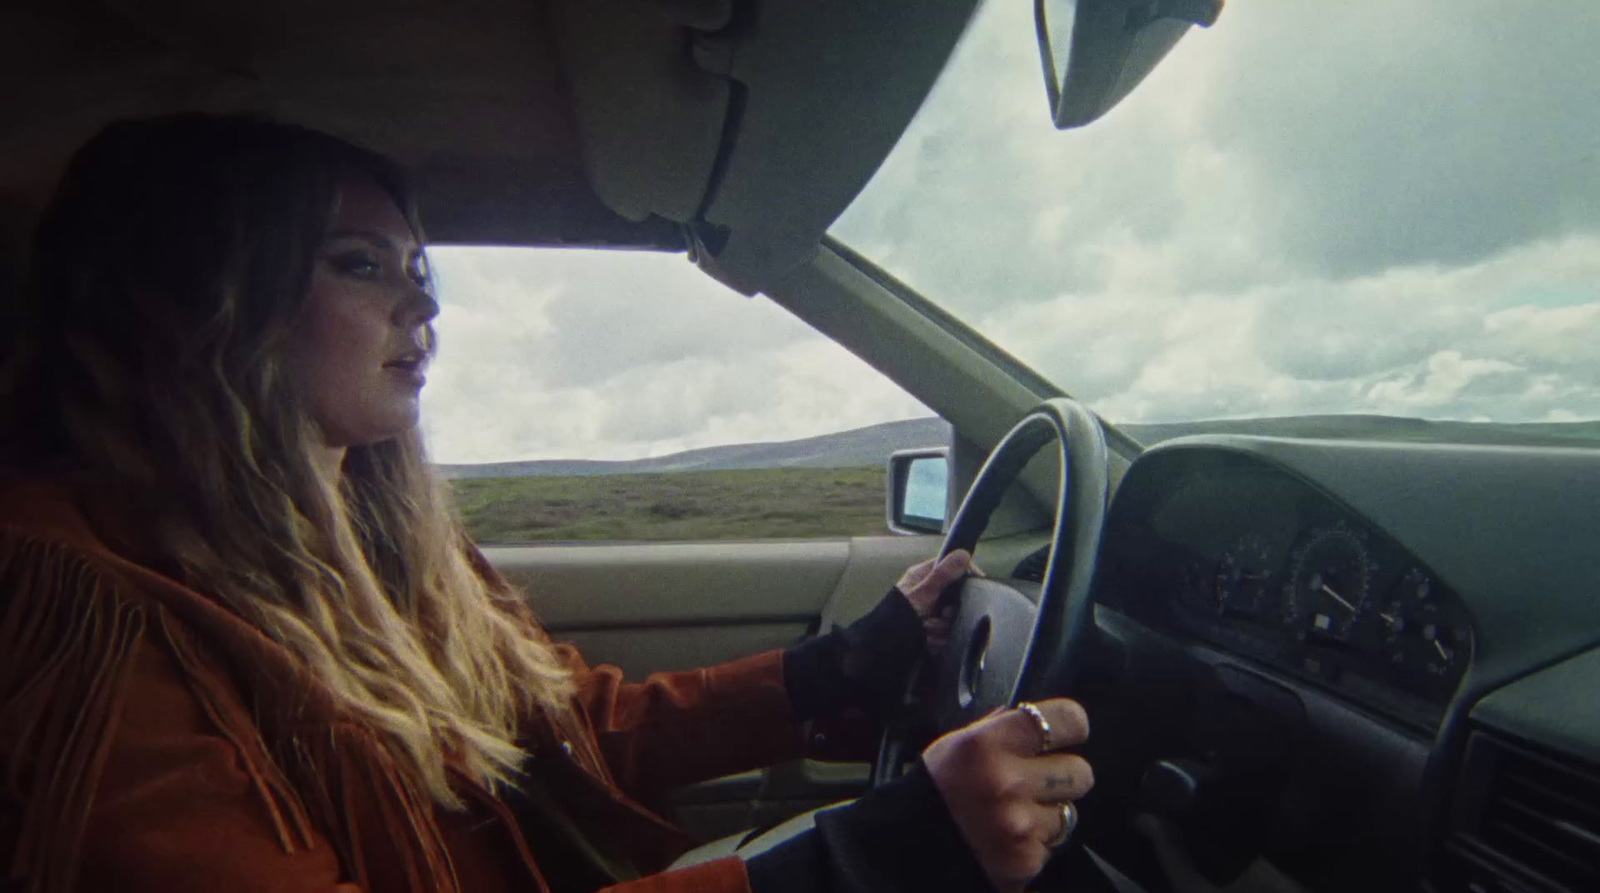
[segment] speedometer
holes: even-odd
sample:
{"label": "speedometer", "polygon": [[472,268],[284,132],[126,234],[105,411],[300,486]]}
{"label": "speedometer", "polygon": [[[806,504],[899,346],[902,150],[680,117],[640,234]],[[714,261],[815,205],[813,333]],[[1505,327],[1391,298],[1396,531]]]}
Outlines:
{"label": "speedometer", "polygon": [[1311,530],[1300,549],[1294,553],[1289,580],[1285,588],[1283,622],[1293,630],[1309,638],[1347,644],[1368,606],[1372,566],[1363,537],[1342,525]]}
{"label": "speedometer", "polygon": [[1268,584],[1271,577],[1272,549],[1263,537],[1252,534],[1241,537],[1222,555],[1215,572],[1213,586],[1217,612],[1255,618],[1262,614],[1268,600]]}

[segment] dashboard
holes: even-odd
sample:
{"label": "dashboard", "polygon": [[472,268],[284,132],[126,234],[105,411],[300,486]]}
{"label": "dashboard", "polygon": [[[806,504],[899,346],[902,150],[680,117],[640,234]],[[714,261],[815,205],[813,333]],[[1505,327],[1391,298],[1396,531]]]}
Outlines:
{"label": "dashboard", "polygon": [[1137,842],[1140,816],[1155,813],[1176,824],[1211,882],[1221,884],[1259,856],[1308,890],[1533,891],[1600,891],[1600,886],[1600,636],[1600,450],[1317,441],[1217,435],[1170,440],[1145,451],[1127,469],[1108,508],[1091,595],[1097,630],[1095,666],[1076,688],[1095,720],[1094,765],[1106,830],[1088,829],[1094,844],[1149,885],[1155,857]]}
{"label": "dashboard", "polygon": [[1454,591],[1421,559],[1317,488],[1282,471],[1238,456],[1217,456],[1164,487],[1147,491],[1145,503],[1121,514],[1121,526],[1106,536],[1119,552],[1106,565],[1117,573],[1105,583],[1101,602],[1155,629],[1204,641],[1328,689],[1385,717],[1431,735],[1438,727],[1473,655],[1473,620]]}

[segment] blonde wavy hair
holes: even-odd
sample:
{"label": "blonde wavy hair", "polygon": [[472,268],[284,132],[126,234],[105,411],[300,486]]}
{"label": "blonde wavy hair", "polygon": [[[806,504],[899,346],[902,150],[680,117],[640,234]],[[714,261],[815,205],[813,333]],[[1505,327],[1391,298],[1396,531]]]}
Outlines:
{"label": "blonde wavy hair", "polygon": [[341,184],[360,177],[379,183],[415,223],[414,205],[396,165],[369,151],[312,130],[256,118],[187,115],[114,123],[77,152],[39,226],[13,332],[19,333],[0,379],[0,403],[11,431],[26,432],[10,462],[71,475],[115,509],[123,530],[140,530],[140,542],[122,544],[223,602],[302,659],[352,712],[380,732],[395,757],[438,805],[460,807],[445,770],[447,753],[488,786],[514,783],[525,754],[516,743],[518,718],[531,708],[563,710],[572,689],[569,672],[547,642],[529,635],[503,603],[518,596],[476,572],[449,491],[428,463],[419,431],[348,451],[338,487],[325,483],[312,461],[319,434],[297,398],[285,359]]}

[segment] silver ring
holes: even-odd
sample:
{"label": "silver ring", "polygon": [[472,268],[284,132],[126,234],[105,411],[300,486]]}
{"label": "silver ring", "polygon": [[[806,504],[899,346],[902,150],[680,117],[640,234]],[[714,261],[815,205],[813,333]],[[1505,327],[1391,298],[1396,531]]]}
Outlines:
{"label": "silver ring", "polygon": [[1042,754],[1052,750],[1052,728],[1040,708],[1030,702],[1021,702],[1016,705],[1016,709],[1022,712],[1031,718],[1039,729],[1044,742],[1038,751]]}
{"label": "silver ring", "polygon": [[1078,812],[1073,802],[1068,801],[1060,804],[1062,823],[1060,830],[1044,844],[1049,848],[1056,849],[1063,845],[1071,838],[1078,822]]}

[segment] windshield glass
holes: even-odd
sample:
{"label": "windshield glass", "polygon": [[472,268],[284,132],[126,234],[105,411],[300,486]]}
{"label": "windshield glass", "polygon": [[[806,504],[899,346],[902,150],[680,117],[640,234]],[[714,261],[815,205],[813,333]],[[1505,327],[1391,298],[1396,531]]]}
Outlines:
{"label": "windshield glass", "polygon": [[[1131,97],[1087,128],[1058,132],[1050,122],[1030,2],[992,2],[983,6],[917,121],[832,232],[1142,441],[1194,429],[1146,424],[1232,418],[1299,417],[1294,424],[1253,422],[1255,429],[1391,432],[1398,436],[1600,438],[1600,406],[1600,124],[1592,101],[1600,82],[1600,4],[1582,0],[1526,6],[1457,0],[1407,0],[1378,4],[1230,2],[1214,28],[1193,29]],[[1498,423],[1491,425],[1416,425],[1371,416]]]}

